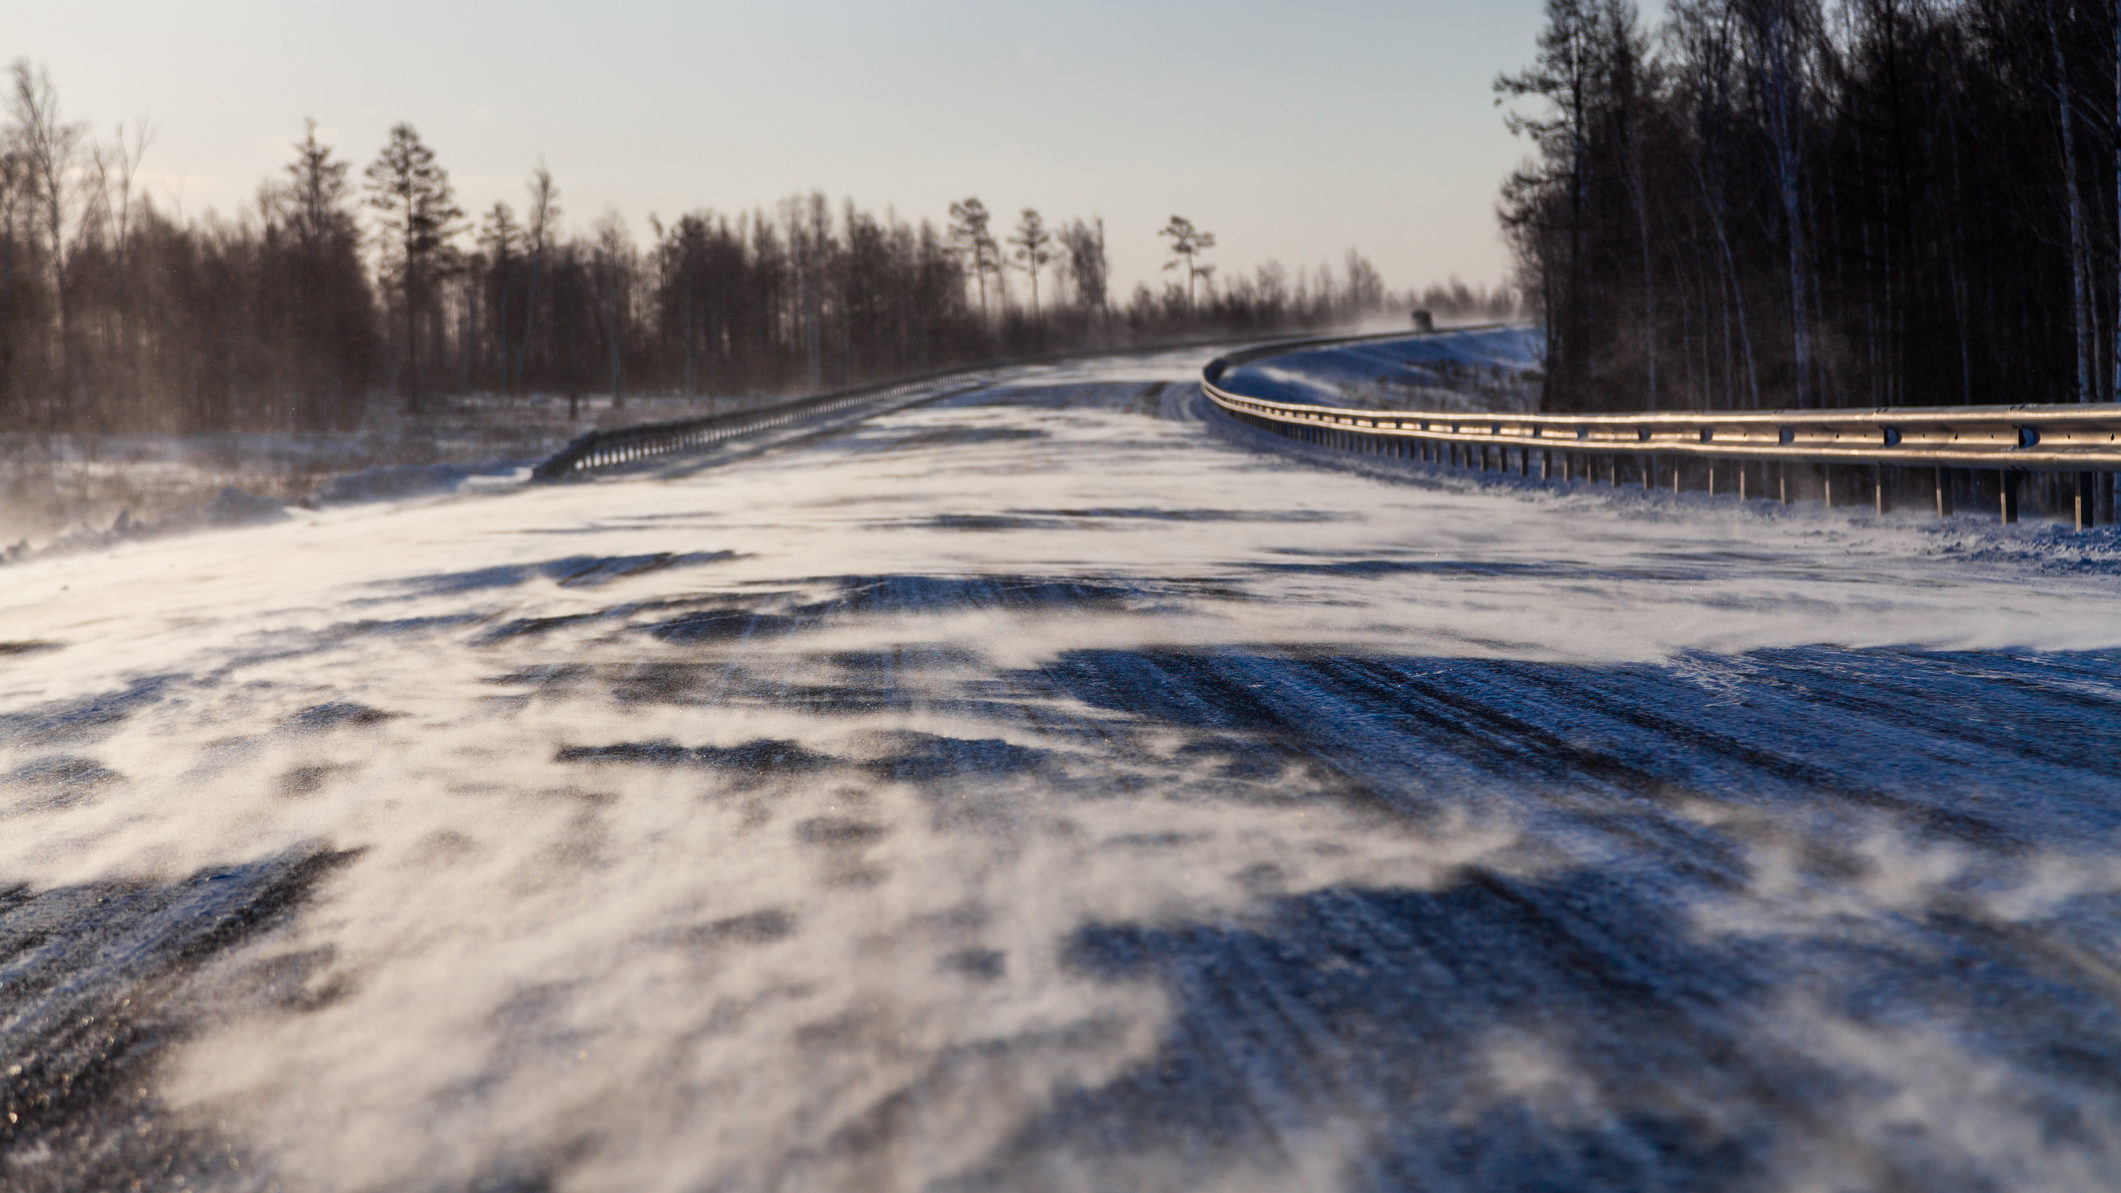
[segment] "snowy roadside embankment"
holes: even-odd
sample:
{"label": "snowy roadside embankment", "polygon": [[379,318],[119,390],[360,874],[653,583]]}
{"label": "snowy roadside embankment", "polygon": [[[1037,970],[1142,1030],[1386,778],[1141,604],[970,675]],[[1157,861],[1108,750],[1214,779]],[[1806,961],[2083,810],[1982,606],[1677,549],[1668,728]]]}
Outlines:
{"label": "snowy roadside embankment", "polygon": [[1225,373],[1224,383],[1235,391],[1263,399],[1360,408],[1462,411],[1495,410],[1522,411],[1537,408],[1538,374],[1544,359],[1544,333],[1531,327],[1462,330],[1298,349],[1241,363]]}

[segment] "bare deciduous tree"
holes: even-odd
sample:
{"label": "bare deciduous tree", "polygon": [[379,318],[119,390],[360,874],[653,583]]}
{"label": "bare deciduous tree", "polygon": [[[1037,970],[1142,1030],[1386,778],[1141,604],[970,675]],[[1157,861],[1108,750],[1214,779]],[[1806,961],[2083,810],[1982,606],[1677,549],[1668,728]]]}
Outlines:
{"label": "bare deciduous tree", "polygon": [[599,220],[594,230],[594,257],[614,408],[623,408],[626,396],[626,345],[631,325],[632,293],[635,282],[637,255],[630,232],[620,214],[611,210]]}
{"label": "bare deciduous tree", "polygon": [[538,315],[551,247],[562,210],[559,204],[559,192],[546,165],[541,161],[526,184],[529,200],[525,220],[524,239],[528,263],[527,296],[524,309],[523,337],[514,375],[515,387],[520,387],[529,366],[530,357],[538,332]]}
{"label": "bare deciduous tree", "polygon": [[87,217],[86,205],[77,201],[76,177],[86,135],[85,126],[61,120],[58,97],[46,69],[33,69],[25,58],[12,63],[10,104],[16,145],[26,170],[41,220],[56,315],[56,352],[59,380],[53,403],[47,405],[44,420],[47,428],[57,421],[60,407],[71,402],[77,390],[72,313],[71,268]]}

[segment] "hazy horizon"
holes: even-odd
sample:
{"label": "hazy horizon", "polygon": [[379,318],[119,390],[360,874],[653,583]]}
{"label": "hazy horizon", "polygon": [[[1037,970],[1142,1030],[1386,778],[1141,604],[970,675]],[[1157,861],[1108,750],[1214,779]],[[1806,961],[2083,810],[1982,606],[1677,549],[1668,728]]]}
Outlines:
{"label": "hazy horizon", "polygon": [[0,52],[49,69],[65,115],[103,139],[144,117],[157,130],[141,179],[163,210],[237,215],[286,163],[306,117],[356,170],[375,157],[392,123],[410,121],[436,151],[468,213],[504,200],[521,210],[525,177],[542,160],[554,173],[571,228],[616,209],[644,243],[649,216],[772,209],[782,197],[812,191],[942,226],[949,201],[976,194],[1005,225],[1030,206],[1052,221],[1101,215],[1106,224],[1117,298],[1161,273],[1160,225],[1177,212],[1219,235],[1214,259],[1227,275],[1273,260],[1309,269],[1359,248],[1397,290],[1459,276],[1479,286],[1504,281],[1509,267],[1493,213],[1498,184],[1526,151],[1504,128],[1489,91],[1493,76],[1529,61],[1543,6],[1535,0],[1488,6],[1341,0],[1300,11],[1261,3],[1127,6],[1096,0],[1067,12],[933,0],[889,9],[834,1],[766,7],[628,0],[577,22],[562,5],[415,5],[393,0],[352,10],[292,10],[247,0],[172,7],[117,0],[92,24],[62,6],[23,6]]}

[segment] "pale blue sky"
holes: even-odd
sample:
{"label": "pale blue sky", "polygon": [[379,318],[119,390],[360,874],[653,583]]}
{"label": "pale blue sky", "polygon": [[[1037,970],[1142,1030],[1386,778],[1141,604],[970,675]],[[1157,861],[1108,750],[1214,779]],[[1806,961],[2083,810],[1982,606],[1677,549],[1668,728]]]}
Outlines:
{"label": "pale blue sky", "polygon": [[1311,266],[1359,245],[1396,288],[1457,273],[1477,282],[1502,279],[1507,261],[1492,218],[1497,186],[1525,149],[1505,133],[1489,92],[1493,76],[1530,58],[1541,1],[1321,0],[1305,5],[1269,0],[1080,0],[1067,4],[914,0],[899,3],[787,0],[779,4],[613,0],[600,4],[419,0],[324,6],[261,0],[0,0],[0,55],[49,65],[68,117],[91,120],[99,134],[144,115],[160,132],[144,167],[159,202],[231,212],[284,162],[308,115],[345,157],[365,165],[395,120],[412,120],[449,170],[469,211],[503,198],[521,209],[522,179],[542,156],[552,169],[575,227],[615,207],[645,242],[647,214],[755,208],[802,189],[942,222],[948,201],[975,193],[1009,222],[1027,205],[1054,219],[1102,214],[1121,286],[1153,277],[1160,259],[1155,230],[1175,211],[1218,233],[1222,268],[1246,270],[1270,257]]}

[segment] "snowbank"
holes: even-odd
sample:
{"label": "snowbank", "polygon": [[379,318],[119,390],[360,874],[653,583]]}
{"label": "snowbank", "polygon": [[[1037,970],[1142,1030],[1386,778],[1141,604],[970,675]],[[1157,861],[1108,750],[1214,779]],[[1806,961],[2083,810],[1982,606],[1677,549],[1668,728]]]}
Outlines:
{"label": "snowbank", "polygon": [[1545,353],[1544,333],[1531,327],[1456,332],[1302,349],[1241,364],[1224,375],[1223,384],[1234,391],[1265,399],[1326,405],[1412,409],[1530,409],[1537,396],[1537,378]]}

